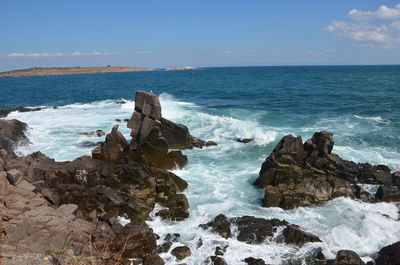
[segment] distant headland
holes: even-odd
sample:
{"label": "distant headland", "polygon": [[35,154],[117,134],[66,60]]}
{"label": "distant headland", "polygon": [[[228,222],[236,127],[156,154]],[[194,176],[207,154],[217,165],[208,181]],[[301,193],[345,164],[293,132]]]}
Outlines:
{"label": "distant headland", "polygon": [[0,72],[0,77],[16,77],[39,76],[64,75],[77,74],[107,73],[120,72],[125,72],[148,71],[163,70],[167,71],[186,70],[196,70],[201,68],[185,66],[187,67],[175,67],[156,69],[152,68],[130,67],[108,66],[103,67],[36,67],[24,69],[8,71],[4,72]]}
{"label": "distant headland", "polygon": [[124,72],[147,71],[151,71],[155,70],[151,68],[129,67],[107,66],[105,67],[37,67],[25,69],[9,71],[0,73],[0,77],[14,77],[37,76],[62,75],[79,74],[105,73],[118,72]]}

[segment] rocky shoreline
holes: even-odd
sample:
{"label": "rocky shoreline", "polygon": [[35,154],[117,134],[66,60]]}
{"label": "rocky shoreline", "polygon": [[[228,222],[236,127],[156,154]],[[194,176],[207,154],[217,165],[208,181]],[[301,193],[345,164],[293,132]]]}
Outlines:
{"label": "rocky shoreline", "polygon": [[[68,162],[57,162],[39,152],[27,156],[17,157],[13,151],[16,145],[30,140],[25,136],[26,124],[16,120],[0,120],[0,199],[1,225],[0,258],[1,264],[132,264],[165,264],[159,254],[170,251],[182,265],[194,249],[182,246],[171,249],[172,244],[180,240],[180,234],[169,234],[163,238],[163,243],[157,245],[158,236],[145,222],[156,209],[155,215],[167,220],[182,221],[189,217],[189,203],[183,191],[188,187],[187,182],[168,170],[185,166],[189,160],[179,149],[201,148],[217,144],[193,137],[186,126],[172,122],[162,117],[161,106],[157,97],[152,93],[137,91],[135,98],[135,110],[128,122],[132,138],[128,142],[115,125],[102,144],[92,151],[92,156],[83,156]],[[332,134],[318,131],[311,139],[303,143],[301,138],[290,135],[284,137],[263,164],[255,184],[265,189],[263,207],[280,207],[284,209],[316,205],[337,197],[344,196],[369,202],[384,201],[399,202],[400,172],[391,173],[388,167],[382,165],[356,164],[331,153],[334,144]],[[257,244],[270,240],[283,244],[301,246],[309,243],[322,241],[318,237],[305,231],[300,227],[284,220],[256,218],[251,216],[227,217],[221,214],[200,227],[215,233],[225,239],[232,238],[250,245]],[[364,264],[356,253],[348,250],[339,251],[335,260],[326,260],[321,251],[317,249],[307,257],[307,264]],[[400,241],[380,250],[374,263],[381,265],[400,264]],[[228,245],[221,245],[204,258],[204,264],[227,264],[223,257]],[[380,185],[378,192],[373,196],[363,190],[359,183]],[[263,260],[251,257],[242,257],[246,264],[267,264]],[[121,219],[128,219],[131,223],[121,226]]]}

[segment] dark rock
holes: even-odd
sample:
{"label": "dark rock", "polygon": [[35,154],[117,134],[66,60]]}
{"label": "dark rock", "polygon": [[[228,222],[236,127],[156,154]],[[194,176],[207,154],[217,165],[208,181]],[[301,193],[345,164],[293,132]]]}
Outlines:
{"label": "dark rock", "polygon": [[210,259],[213,265],[227,265],[226,261],[221,257],[219,256],[210,256]]}
{"label": "dark rock", "polygon": [[178,260],[182,260],[190,256],[191,254],[190,248],[189,248],[186,246],[175,247],[171,252],[171,254],[175,256]]}
{"label": "dark rock", "polygon": [[393,244],[385,247],[381,249],[378,253],[378,257],[375,261],[375,265],[396,265],[400,264],[400,242],[397,242]]}
{"label": "dark rock", "polygon": [[118,100],[114,102],[117,104],[126,104],[126,101],[122,100]]}
{"label": "dark rock", "polygon": [[222,237],[227,239],[232,237],[232,235],[230,227],[230,223],[228,219],[225,215],[221,214],[219,214],[219,215],[215,217],[213,221],[211,221],[206,224],[204,224],[200,225],[201,228],[206,229],[211,228],[212,231],[217,233]]}
{"label": "dark rock", "polygon": [[195,137],[191,137],[191,143],[192,147],[198,148],[202,149],[206,144],[206,141],[200,139]]}
{"label": "dark rock", "polygon": [[157,247],[157,253],[159,253],[168,252],[173,243],[178,242],[180,238],[180,234],[168,234],[163,238],[164,242],[162,244]]}
{"label": "dark rock", "polygon": [[303,144],[300,136],[289,135],[282,138],[271,154],[263,164],[255,184],[265,189],[265,194],[263,206],[268,207],[280,207],[284,209],[290,209],[301,206],[309,206],[319,204],[334,198],[344,196],[361,199],[365,201],[374,201],[374,198],[367,193],[360,187],[354,184],[357,182],[373,184],[381,183],[391,183],[391,176],[388,168],[382,165],[376,166],[372,166],[368,164],[356,164],[350,161],[343,160],[339,157],[331,153],[334,143],[332,134],[328,132],[316,132],[314,136]]}
{"label": "dark rock", "polygon": [[395,186],[380,186],[377,191],[375,195],[375,198],[380,201],[391,202],[399,202],[400,200],[400,191],[399,187]]}
{"label": "dark rock", "polygon": [[337,254],[335,259],[333,260],[328,260],[327,264],[330,265],[365,265],[365,264],[360,258],[357,253],[353,252],[355,251],[345,250],[340,250]]}
{"label": "dark rock", "polygon": [[161,124],[160,128],[162,136],[165,138],[168,143],[168,148],[173,149],[183,149],[192,148],[192,143],[190,134],[188,129],[186,126],[172,122],[166,119],[162,118],[161,120]]}
{"label": "dark rock", "polygon": [[79,143],[78,146],[83,147],[95,147],[100,145],[104,142],[97,142],[86,141]]}
{"label": "dark rock", "polygon": [[215,249],[214,255],[215,254],[217,256],[223,256],[225,253],[229,245],[224,245],[222,246],[217,246]]}
{"label": "dark rock", "polygon": [[125,122],[129,122],[130,119],[124,119],[123,121]]}
{"label": "dark rock", "polygon": [[206,147],[213,146],[217,146],[217,143],[213,141],[210,141],[210,140],[206,142],[205,145]]}
{"label": "dark rock", "polygon": [[16,144],[21,141],[27,140],[27,137],[25,136],[25,132],[27,128],[27,124],[23,123],[18,120],[14,119],[12,120],[0,120],[0,134],[7,137],[13,141]]}
{"label": "dark rock", "polygon": [[118,127],[117,125],[112,128],[111,133],[106,136],[105,142],[101,144],[100,148],[95,149],[92,153],[93,158],[105,161],[106,162],[114,163],[120,161],[128,147],[128,143],[122,134],[118,131]]}
{"label": "dark rock", "polygon": [[10,113],[14,111],[23,112],[38,111],[43,109],[45,108],[32,108],[20,107],[16,107],[18,108],[14,108],[0,109],[0,118],[5,117]]}
{"label": "dark rock", "polygon": [[249,265],[266,265],[265,261],[262,259],[258,259],[251,257],[247,257],[249,258],[245,258],[244,261]]}
{"label": "dark rock", "polygon": [[115,121],[120,122],[121,122],[121,119],[115,119]]}
{"label": "dark rock", "polygon": [[284,240],[286,244],[292,244],[300,246],[304,245],[305,243],[312,242],[322,242],[318,237],[312,234],[302,231],[298,226],[294,225],[287,225],[287,226],[283,231]]}
{"label": "dark rock", "polygon": [[135,110],[156,120],[161,120],[161,106],[158,98],[155,94],[148,92],[141,91],[137,91],[135,97]]}
{"label": "dark rock", "polygon": [[245,242],[249,244],[259,244],[265,241],[266,237],[272,237],[274,232],[276,231],[276,227],[279,226],[285,225],[288,223],[285,221],[281,221],[277,219],[273,219],[269,220],[261,218],[256,218],[252,216],[244,216],[242,217],[238,217],[230,219],[232,224],[236,225],[239,231],[237,238],[240,242],[241,241]]}
{"label": "dark rock", "polygon": [[237,138],[236,141],[242,143],[249,143],[253,141],[255,139],[251,138]]}

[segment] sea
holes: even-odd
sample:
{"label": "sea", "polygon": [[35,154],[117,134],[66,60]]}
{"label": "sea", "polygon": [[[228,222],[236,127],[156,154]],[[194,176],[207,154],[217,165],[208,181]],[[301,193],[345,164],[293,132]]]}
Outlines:
{"label": "sea", "polygon": [[[248,257],[261,258],[268,264],[304,264],[308,254],[319,247],[327,258],[334,258],[338,250],[354,250],[366,261],[375,257],[380,248],[400,240],[399,208],[393,203],[367,203],[342,197],[314,207],[301,207],[291,210],[260,207],[264,191],[252,185],[257,176],[263,162],[283,136],[288,134],[301,135],[305,141],[316,132],[325,130],[333,133],[335,143],[333,152],[348,160],[388,165],[392,171],[400,171],[400,66],[273,66],[267,67],[241,67],[201,68],[197,70],[114,73],[10,78],[0,78],[0,108],[24,106],[31,107],[47,107],[40,111],[22,113],[13,112],[6,118],[21,120],[29,125],[28,136],[31,144],[19,146],[16,151],[23,156],[38,150],[58,161],[72,160],[83,155],[90,155],[92,148],[88,142],[97,142],[105,139],[78,134],[99,129],[109,132],[117,123],[121,132],[129,139],[129,131],[123,119],[129,119],[134,111],[134,95],[137,90],[151,91],[159,96],[164,117],[187,126],[193,136],[217,142],[217,146],[182,151],[189,159],[188,165],[182,169],[172,171],[190,183],[185,193],[190,203],[190,218],[180,222],[164,221],[153,215],[148,224],[161,238],[168,233],[181,233],[181,241],[176,243],[172,247],[183,245],[190,246],[192,255],[180,263],[198,265],[213,254],[216,246],[228,245],[224,258],[228,264],[246,264],[243,260]],[[274,218],[284,219],[319,237],[322,243],[309,243],[301,247],[279,243],[272,238],[259,245],[251,245],[232,239],[225,239],[211,232],[198,228],[200,224],[208,222],[218,214],[224,214],[229,217],[248,215],[269,219]],[[170,253],[160,254],[167,264],[179,264]],[[245,144],[237,142],[236,138],[254,138],[252,142]],[[374,192],[378,187],[366,185],[367,191]]]}

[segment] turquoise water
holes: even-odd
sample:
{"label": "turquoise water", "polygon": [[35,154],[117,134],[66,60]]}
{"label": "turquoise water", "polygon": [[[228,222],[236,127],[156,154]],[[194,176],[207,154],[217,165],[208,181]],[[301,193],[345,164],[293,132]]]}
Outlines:
{"label": "turquoise water", "polygon": [[[264,160],[283,136],[290,133],[309,138],[315,131],[324,130],[332,131],[335,138],[334,152],[346,159],[375,164],[387,164],[394,170],[400,170],[400,66],[333,66],[329,67],[264,67],[212,68],[190,71],[121,73],[0,79],[1,100],[0,107],[33,106],[59,106],[59,108],[27,113],[13,113],[7,118],[16,118],[28,123],[31,145],[18,147],[21,155],[39,150],[58,160],[68,160],[90,153],[91,148],[80,146],[83,141],[99,141],[77,133],[99,129],[109,131],[114,124],[120,124],[120,129],[128,138],[129,132],[124,122],[119,123],[114,120],[130,118],[134,108],[133,96],[137,89],[152,91],[160,96],[164,117],[187,125],[193,135],[203,139],[216,141],[218,146],[205,149],[185,150],[190,162],[186,168],[174,172],[189,182],[189,189],[185,191],[190,203],[190,217],[187,221],[176,223],[165,222],[156,218],[148,224],[160,235],[170,232],[181,233],[185,244],[191,247],[193,256],[184,262],[188,264],[199,264],[212,253],[218,244],[229,243],[226,259],[229,264],[245,264],[241,261],[248,256],[259,257],[271,264],[279,264],[288,258],[301,257],[312,248],[322,247],[325,255],[332,258],[339,249],[353,249],[366,258],[373,256],[380,248],[400,239],[400,227],[397,221],[399,211],[393,203],[368,204],[341,197],[319,207],[300,208],[289,211],[273,208],[266,209],[259,206],[264,192],[252,185]],[[231,216],[252,215],[268,218],[277,217],[300,225],[306,230],[317,234],[324,242],[309,244],[301,248],[275,243],[266,243],[259,246],[250,246],[232,239],[226,240],[196,227],[200,224],[221,213]],[[236,137],[255,138],[251,144],[242,144],[234,141]],[[170,254],[162,254],[168,264],[176,264]],[[201,248],[195,249],[199,237],[204,243]],[[116,99],[125,99],[127,104],[115,104]]]}

